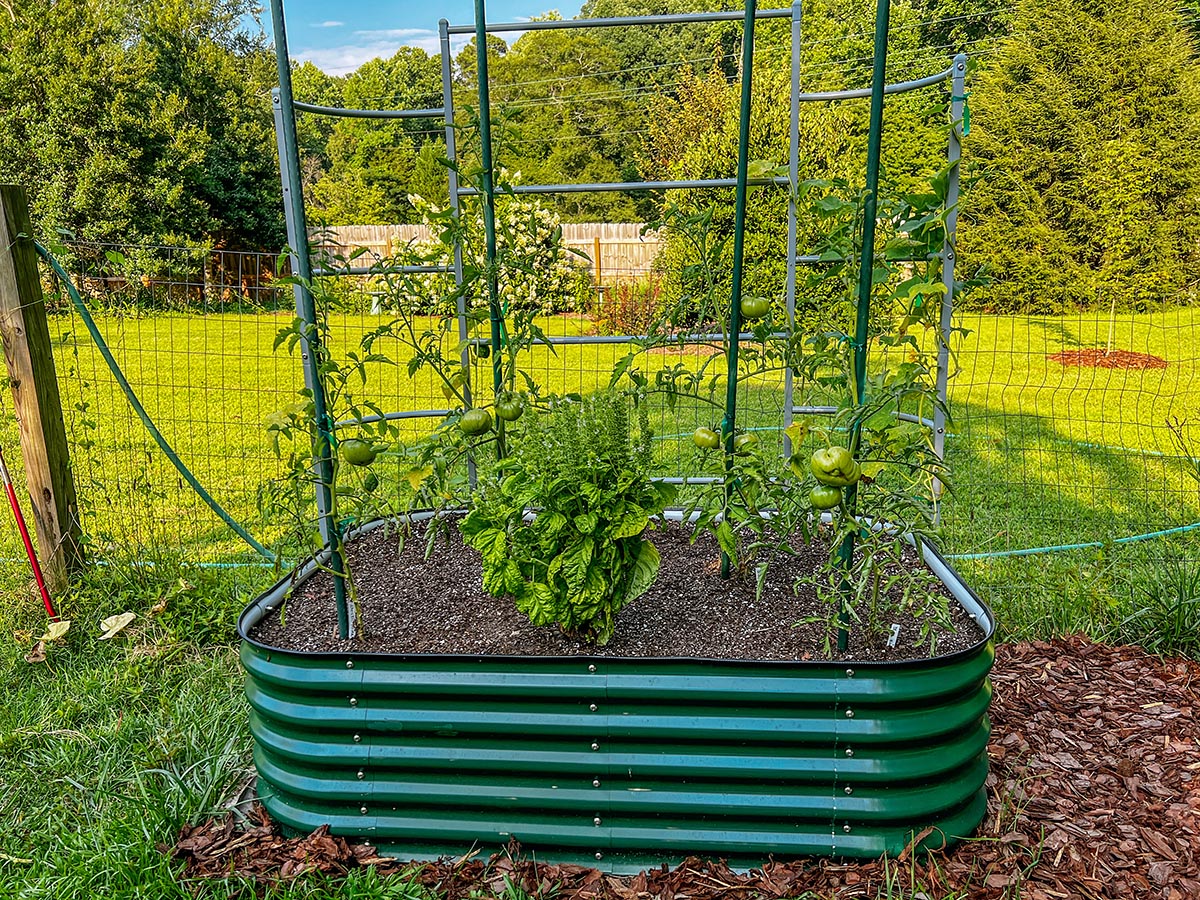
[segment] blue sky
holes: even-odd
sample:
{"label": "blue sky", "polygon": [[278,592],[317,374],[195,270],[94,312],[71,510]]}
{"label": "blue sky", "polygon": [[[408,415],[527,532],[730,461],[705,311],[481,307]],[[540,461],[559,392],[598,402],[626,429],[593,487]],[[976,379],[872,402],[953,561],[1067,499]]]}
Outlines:
{"label": "blue sky", "polygon": [[[474,20],[474,0],[432,0],[426,3],[407,0],[344,0],[335,4],[318,0],[285,0],[284,7],[290,55],[295,59],[311,61],[331,75],[345,74],[371,58],[392,56],[400,46],[411,45],[436,53],[439,19],[446,18],[453,24],[471,24]],[[578,14],[581,0],[490,0],[487,5],[488,21],[520,21],[553,10],[568,18]],[[264,13],[264,25],[270,37],[270,11]],[[453,38],[455,51],[470,38]],[[506,40],[514,40],[517,34],[505,34]]]}

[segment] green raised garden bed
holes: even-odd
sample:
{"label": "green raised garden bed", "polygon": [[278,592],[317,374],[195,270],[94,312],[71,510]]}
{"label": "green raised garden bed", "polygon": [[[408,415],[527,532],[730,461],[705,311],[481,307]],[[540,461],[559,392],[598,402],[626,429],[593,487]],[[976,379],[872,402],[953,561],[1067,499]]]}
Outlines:
{"label": "green raised garden bed", "polygon": [[[264,646],[248,636],[253,627],[296,583],[286,578],[250,604],[239,621],[260,794],[269,813],[289,828],[305,832],[328,822],[334,833],[365,840],[400,858],[463,854],[474,846],[491,853],[514,838],[541,858],[589,863],[617,872],[696,855],[722,857],[747,865],[811,854],[866,858],[898,853],[930,825],[924,844],[938,846],[970,834],[984,816],[994,616],[930,546],[925,560],[982,628],[986,639],[966,651],[925,661],[832,663],[727,661],[708,659],[301,653]],[[295,573],[300,581],[312,576],[312,563]]]}

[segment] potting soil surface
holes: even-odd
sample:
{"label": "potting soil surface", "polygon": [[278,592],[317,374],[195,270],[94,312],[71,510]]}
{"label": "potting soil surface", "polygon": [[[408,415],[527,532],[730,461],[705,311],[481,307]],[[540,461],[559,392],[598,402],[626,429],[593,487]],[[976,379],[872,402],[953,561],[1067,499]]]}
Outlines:
{"label": "potting soil surface", "polygon": [[[563,633],[555,626],[533,626],[509,598],[496,598],[483,592],[481,555],[464,543],[455,522],[445,522],[441,526],[431,553],[426,557],[425,523],[417,523],[403,541],[397,526],[379,527],[347,543],[347,557],[361,612],[361,634],[353,640],[338,639],[332,576],[321,571],[296,588],[285,604],[258,624],[251,636],[269,646],[306,652],[321,651],[523,656],[600,655],[632,658],[665,657],[719,659],[792,660],[830,659],[893,660],[929,657],[932,640],[921,633],[930,621],[921,608],[903,609],[894,601],[873,626],[852,622],[848,652],[836,652],[836,606],[819,597],[813,586],[795,588],[796,583],[819,572],[829,553],[825,544],[795,542],[795,554],[779,553],[770,562],[761,595],[757,596],[754,568],[721,579],[719,546],[707,531],[692,541],[690,531],[672,523],[649,533],[662,558],[658,576],[649,590],[619,612],[612,641],[600,649]],[[981,628],[939,582],[932,582],[937,597],[948,604],[954,631],[934,627],[937,656],[974,646],[984,638]],[[920,566],[914,549],[905,547],[905,565]],[[901,626],[895,648],[887,645],[892,623]],[[826,586],[824,597],[837,598],[836,589]],[[904,589],[898,584],[889,595],[896,600]]]}

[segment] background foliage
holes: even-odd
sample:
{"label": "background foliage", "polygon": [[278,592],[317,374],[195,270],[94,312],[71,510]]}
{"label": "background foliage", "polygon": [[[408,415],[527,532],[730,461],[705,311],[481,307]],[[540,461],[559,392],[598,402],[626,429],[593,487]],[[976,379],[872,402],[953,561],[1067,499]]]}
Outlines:
{"label": "background foliage", "polygon": [[[992,280],[965,301],[994,312],[1060,312],[1093,306],[1135,309],[1190,301],[1200,270],[1200,92],[1197,87],[1196,8],[1138,0],[1112,5],[1086,0],[894,0],[888,80],[929,74],[962,49],[979,65],[969,81],[972,128],[964,156],[970,191],[963,205],[962,251],[970,272],[984,271]],[[274,79],[271,52],[248,0],[166,1],[5,0],[0,15],[0,179],[27,185],[41,229],[65,228],[89,240],[277,250],[284,243],[269,98]],[[526,32],[510,45],[496,36],[489,45],[494,99],[504,150],[499,163],[525,183],[728,176],[733,170],[740,24],[729,22],[656,28]],[[299,117],[304,186],[314,224],[402,224],[422,221],[413,197],[445,203],[444,140],[438,120],[380,122]],[[441,104],[440,61],[419,48],[406,47],[344,76],[330,77],[308,62],[294,67],[297,98],[320,104],[386,108],[436,107]],[[870,71],[873,5],[815,0],[805,6],[803,84],[810,91],[865,85]],[[945,149],[945,95],[923,92],[892,98],[886,123],[885,176],[900,192],[934,172]],[[803,107],[800,176],[862,180],[866,102]],[[752,156],[776,165],[786,158],[789,28],[772,19],[759,28]],[[728,234],[733,224],[730,192],[708,195],[574,193],[549,200],[559,221],[653,221],[667,203],[716,204],[715,228]],[[782,197],[765,191],[750,207],[747,249],[752,292],[778,295],[783,277]],[[594,17],[738,7],[735,0],[587,0],[581,14]],[[468,43],[454,60],[456,102],[465,114],[474,103],[475,49]],[[801,250],[816,237],[814,222],[801,221]]]}

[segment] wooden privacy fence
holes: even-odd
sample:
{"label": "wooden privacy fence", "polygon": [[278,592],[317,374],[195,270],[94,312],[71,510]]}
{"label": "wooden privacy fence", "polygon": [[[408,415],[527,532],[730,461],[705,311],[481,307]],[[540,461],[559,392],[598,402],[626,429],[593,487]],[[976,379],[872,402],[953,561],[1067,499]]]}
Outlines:
{"label": "wooden privacy fence", "polygon": [[[581,251],[589,257],[587,264],[596,284],[611,283],[623,277],[639,276],[651,271],[661,243],[656,234],[641,235],[643,225],[638,223],[576,223],[562,225],[564,244]],[[333,252],[348,254],[359,248],[381,257],[387,257],[406,244],[427,242],[430,238],[429,229],[423,225],[356,225],[311,229],[310,237]]]}

